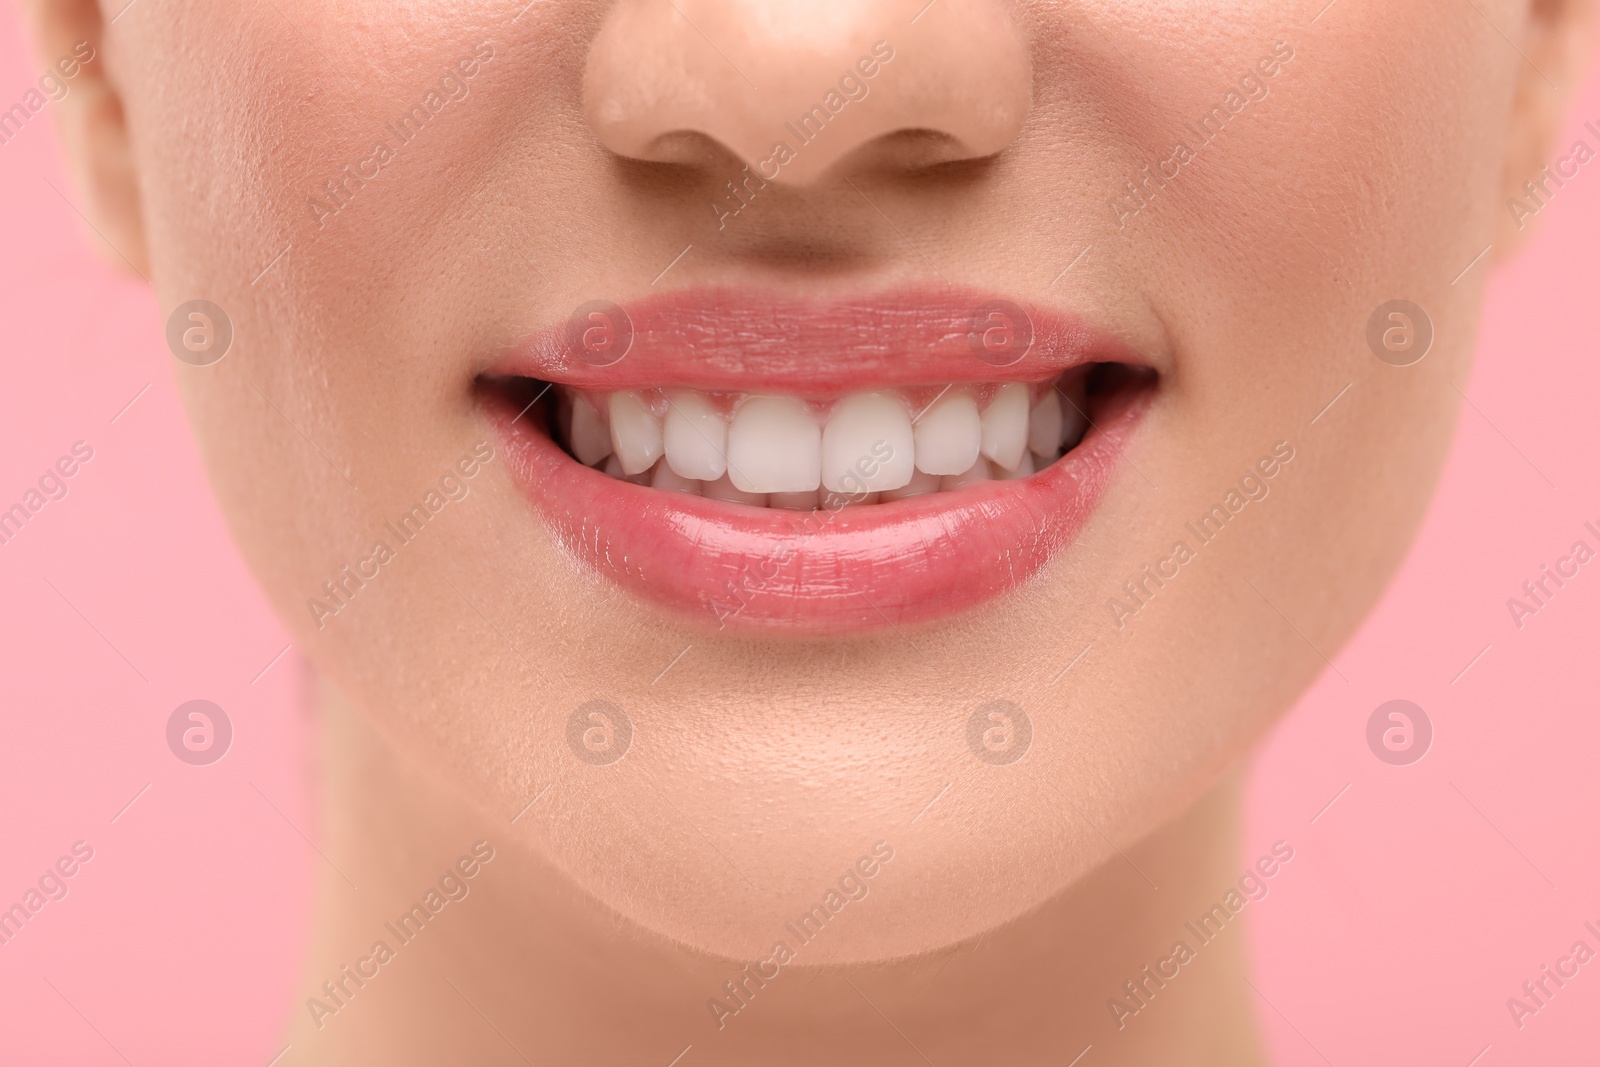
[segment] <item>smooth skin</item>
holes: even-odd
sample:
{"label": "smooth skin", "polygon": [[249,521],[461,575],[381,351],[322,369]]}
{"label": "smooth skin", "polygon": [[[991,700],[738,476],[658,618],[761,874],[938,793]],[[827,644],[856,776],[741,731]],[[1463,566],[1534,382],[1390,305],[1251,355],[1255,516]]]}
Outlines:
{"label": "smooth skin", "polygon": [[[363,889],[327,884],[285,1063],[654,1063],[813,1063],[1064,1064],[1092,1041],[1094,1063],[1259,1063],[1240,935],[1230,931],[1120,1031],[1106,1004],[1256,859],[1236,852],[1239,761],[1349,637],[1399,564],[1428,501],[1454,426],[1491,259],[1455,279],[1490,242],[1499,260],[1524,239],[1505,204],[1561,147],[1551,142],[1592,34],[1584,0],[1384,0],[938,1],[484,0],[454,2],[140,0],[114,21],[125,0],[28,0],[44,62],[88,39],[98,52],[57,113],[83,208],[112,262],[152,277],[164,311],[201,296],[227,309],[235,351],[211,368],[173,364],[220,503],[253,570],[317,670],[326,731],[324,852]],[[749,640],[662,616],[571,565],[496,463],[346,608],[319,628],[305,602],[479,442],[494,443],[471,386],[500,350],[585,303],[698,285],[739,284],[820,296],[949,283],[1083,314],[1148,355],[1163,377],[1117,481],[1075,544],[1018,594],[948,623],[835,641]],[[865,97],[732,223],[707,206],[785,119],[805,110],[880,39],[896,51]],[[319,1027],[306,1003],[479,838],[497,849],[462,900]],[[895,857],[800,956],[719,1030],[708,1001],[879,840]],[[1295,454],[1258,501],[1120,627],[1108,604],[1279,441]],[[487,42],[468,87],[331,212],[324,185],[367,159],[388,125]],[[1270,56],[1254,98],[1146,204],[1113,201]],[[1437,335],[1426,359],[1403,369],[1376,360],[1365,339],[1373,309],[1399,297],[1424,307]],[[626,758],[606,768],[579,762],[565,739],[571,711],[597,697],[626,708],[636,734]],[[1005,767],[976,760],[965,739],[971,709],[999,698],[1027,709],[1035,735],[1025,759]]]}

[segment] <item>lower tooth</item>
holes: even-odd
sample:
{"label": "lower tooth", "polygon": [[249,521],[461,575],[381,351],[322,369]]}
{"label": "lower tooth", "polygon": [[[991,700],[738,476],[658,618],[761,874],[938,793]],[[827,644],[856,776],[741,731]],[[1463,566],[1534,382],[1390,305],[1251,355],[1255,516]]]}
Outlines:
{"label": "lower tooth", "polygon": [[981,482],[995,480],[989,462],[981,457],[966,471],[957,475],[946,475],[941,478],[940,491],[950,491]]}
{"label": "lower tooth", "polygon": [[1009,470],[1002,468],[995,468],[994,473],[996,478],[1000,480],[1007,480],[1025,478],[1034,474],[1036,470],[1031,453],[1024,452],[1018,465],[1015,469]]}
{"label": "lower tooth", "polygon": [[703,495],[708,498],[754,506],[765,507],[768,503],[768,495],[743,492],[733,485],[730,478],[725,474],[718,479],[704,483]]}
{"label": "lower tooth", "polygon": [[650,481],[650,471],[631,474],[626,473],[619,458],[614,454],[606,459],[603,472],[612,477],[639,485],[648,485]]}
{"label": "lower tooth", "polygon": [[650,484],[653,488],[686,493],[693,495],[701,495],[703,482],[697,480],[684,478],[675,472],[666,461],[662,460],[656,464],[652,471]]}
{"label": "lower tooth", "polygon": [[815,490],[810,492],[772,493],[767,496],[769,507],[782,509],[810,511],[816,508],[818,501],[818,494]]}
{"label": "lower tooth", "polygon": [[880,498],[884,501],[889,501],[930,494],[939,491],[941,478],[937,475],[931,475],[917,469],[913,474],[910,482],[905,486],[898,489],[881,491]]}
{"label": "lower tooth", "polygon": [[819,496],[818,506],[825,510],[836,511],[846,507],[851,507],[866,504],[877,504],[880,500],[881,492],[874,492],[857,494],[832,492],[825,489],[820,491]]}

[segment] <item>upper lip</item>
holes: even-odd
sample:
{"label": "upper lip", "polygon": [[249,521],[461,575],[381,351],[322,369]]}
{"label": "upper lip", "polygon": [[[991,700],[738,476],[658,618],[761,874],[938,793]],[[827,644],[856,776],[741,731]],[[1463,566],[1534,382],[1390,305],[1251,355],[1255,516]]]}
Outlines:
{"label": "upper lip", "polygon": [[[503,353],[485,372],[490,377],[524,377],[600,391],[666,386],[745,392],[766,391],[824,398],[867,387],[974,382],[1043,381],[1075,366],[1101,361],[1149,367],[1149,361],[1127,344],[1074,315],[976,291],[901,289],[844,299],[799,299],[762,289],[698,288],[654,295],[610,307],[619,309],[634,336],[627,354],[615,362],[582,358],[569,341],[569,322],[557,322]],[[979,358],[971,336],[981,312],[1004,304],[1020,311],[1033,338],[1027,349],[1001,350],[994,359]]]}

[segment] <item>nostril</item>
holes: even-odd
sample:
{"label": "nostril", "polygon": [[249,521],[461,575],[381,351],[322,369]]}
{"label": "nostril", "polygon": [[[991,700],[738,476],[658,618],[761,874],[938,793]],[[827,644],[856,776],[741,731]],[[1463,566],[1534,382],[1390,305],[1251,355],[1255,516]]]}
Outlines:
{"label": "nostril", "polygon": [[660,135],[645,143],[631,157],[642,162],[665,165],[693,172],[715,173],[736,172],[743,165],[737,154],[721,143],[694,129],[678,129]]}
{"label": "nostril", "polygon": [[894,131],[858,148],[843,161],[851,170],[868,171],[894,171],[910,173],[924,172],[953,163],[974,162],[992,158],[993,153],[979,156],[950,134],[935,129],[905,129]]}
{"label": "nostril", "polygon": [[806,184],[839,164],[916,169],[997,154],[1015,140],[1031,108],[1031,58],[1027,41],[1000,0],[944,0],[915,20],[903,0],[859,0],[827,14],[824,34],[810,5],[754,0],[616,0],[594,40],[585,73],[585,110],[598,141],[614,154],[633,159],[704,166],[716,158],[710,143],[733,153],[769,181]]}

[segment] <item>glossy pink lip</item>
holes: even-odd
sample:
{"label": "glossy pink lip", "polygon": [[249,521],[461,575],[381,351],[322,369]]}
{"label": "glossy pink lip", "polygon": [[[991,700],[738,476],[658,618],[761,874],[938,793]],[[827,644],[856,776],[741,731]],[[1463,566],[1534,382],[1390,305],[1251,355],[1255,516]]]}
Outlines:
{"label": "glossy pink lip", "polygon": [[[775,634],[838,635],[937,619],[974,607],[1020,585],[1074,540],[1112,478],[1121,451],[1147,406],[1148,390],[1115,395],[1091,414],[1097,425],[1059,462],[1028,478],[887,503],[805,513],[755,508],[638,486],[581,466],[531,422],[508,392],[488,388],[482,393],[488,416],[502,436],[512,473],[566,552],[637,595],[714,627]],[[659,298],[629,310],[637,336],[628,357],[609,367],[594,367],[568,352],[559,328],[495,364],[490,375],[538,378],[598,390],[670,385],[745,391],[766,389],[819,398],[870,385],[1046,379],[1071,366],[1091,362],[1146,363],[1123,346],[1076,323],[1030,311],[1037,339],[1028,356],[1009,366],[995,367],[975,357],[964,335],[979,300],[901,295],[887,299],[822,305],[720,291]]]}
{"label": "glossy pink lip", "polygon": [[569,346],[565,324],[546,330],[499,358],[485,370],[488,377],[520,376],[601,391],[656,386],[685,386],[711,391],[771,391],[824,399],[864,387],[959,382],[1044,381],[1076,365],[1097,361],[1147,366],[1144,355],[1075,318],[1033,307],[1020,307],[1032,328],[1033,344],[1017,361],[995,365],[974,353],[972,334],[975,314],[996,302],[984,295],[954,291],[896,290],[857,300],[801,301],[762,291],[703,289],[663,294],[626,307],[635,339],[626,357],[606,367],[587,362]]}

